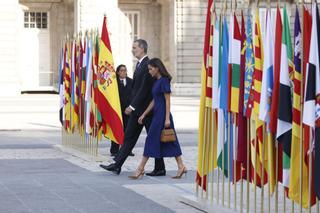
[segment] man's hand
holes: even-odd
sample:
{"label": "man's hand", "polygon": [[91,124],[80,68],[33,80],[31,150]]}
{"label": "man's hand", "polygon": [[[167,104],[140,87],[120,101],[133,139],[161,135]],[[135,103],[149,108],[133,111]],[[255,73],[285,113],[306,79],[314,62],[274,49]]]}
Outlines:
{"label": "man's hand", "polygon": [[125,114],[128,115],[130,115],[132,111],[133,110],[129,107],[128,106],[125,110]]}

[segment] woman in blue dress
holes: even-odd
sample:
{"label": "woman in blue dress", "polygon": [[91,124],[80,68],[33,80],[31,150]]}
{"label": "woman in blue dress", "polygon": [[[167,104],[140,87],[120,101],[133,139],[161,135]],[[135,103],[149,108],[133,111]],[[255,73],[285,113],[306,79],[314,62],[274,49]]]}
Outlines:
{"label": "woman in blue dress", "polygon": [[151,125],[149,129],[145,143],[143,157],[140,163],[133,176],[128,177],[132,179],[137,179],[144,175],[144,168],[150,156],[151,157],[156,158],[171,157],[175,157],[178,166],[178,170],[177,175],[172,178],[181,178],[181,176],[187,172],[187,170],[183,163],[181,156],[182,154],[178,139],[176,141],[163,143],[160,140],[161,131],[165,128],[170,128],[174,129],[174,126],[172,116],[170,112],[170,95],[171,91],[170,86],[171,76],[166,69],[161,60],[157,58],[152,58],[149,62],[148,66],[149,72],[152,77],[157,79],[153,86],[152,91],[153,99],[146,110],[140,117],[138,121],[141,125],[145,116],[153,110],[153,116]]}

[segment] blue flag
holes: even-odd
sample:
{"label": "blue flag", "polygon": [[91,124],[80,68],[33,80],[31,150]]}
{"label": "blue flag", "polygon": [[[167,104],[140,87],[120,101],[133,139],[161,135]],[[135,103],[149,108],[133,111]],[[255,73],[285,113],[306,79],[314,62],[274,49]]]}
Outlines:
{"label": "blue flag", "polygon": [[254,69],[254,57],[253,52],[252,33],[252,25],[250,15],[249,17],[248,15],[246,31],[247,30],[246,35],[247,33],[246,42],[246,62],[245,66],[244,93],[244,103],[243,114],[246,115],[247,108],[247,104],[249,99],[250,92],[252,80],[252,77]]}
{"label": "blue flag", "polygon": [[228,26],[227,23],[225,16],[224,18],[223,28],[222,43],[222,53],[221,68],[221,72],[220,91],[220,108],[227,111],[228,107],[228,64],[229,44]]}

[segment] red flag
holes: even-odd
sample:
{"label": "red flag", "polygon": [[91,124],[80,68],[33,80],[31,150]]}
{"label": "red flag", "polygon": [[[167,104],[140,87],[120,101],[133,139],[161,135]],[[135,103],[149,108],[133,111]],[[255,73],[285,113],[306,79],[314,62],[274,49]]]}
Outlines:
{"label": "red flag", "polygon": [[[237,114],[238,130],[238,135],[237,156],[237,161],[241,163],[242,165],[242,177],[246,177],[247,159],[247,127],[246,122],[247,124],[247,119],[244,117],[243,112],[244,104],[243,106],[244,98],[244,86],[245,64],[246,62],[245,57],[245,53],[246,45],[245,47],[246,36],[245,23],[243,13],[242,11],[241,16],[242,14],[241,33],[241,51],[240,72],[240,78],[239,99],[239,113]],[[238,169],[238,164],[237,167]]]}
{"label": "red flag", "polygon": [[208,172],[206,168],[206,164],[207,163],[203,162],[205,158],[204,154],[202,150],[206,146],[206,142],[204,139],[204,129],[206,128],[205,123],[206,117],[205,109],[207,106],[211,108],[212,104],[207,103],[212,99],[212,88],[208,87],[208,83],[207,81],[209,77],[212,78],[212,66],[209,70],[209,64],[210,46],[210,41],[211,33],[213,30],[211,23],[211,8],[214,0],[208,0],[207,12],[206,23],[205,33],[204,46],[202,63],[201,76],[201,94],[200,101],[199,124],[199,132],[198,155],[197,170],[196,179],[196,183],[205,190],[207,189],[207,176]]}

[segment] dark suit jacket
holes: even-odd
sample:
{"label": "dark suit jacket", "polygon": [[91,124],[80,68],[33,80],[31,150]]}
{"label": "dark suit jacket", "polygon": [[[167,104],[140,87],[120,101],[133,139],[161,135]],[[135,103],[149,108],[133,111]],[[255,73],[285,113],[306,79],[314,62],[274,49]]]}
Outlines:
{"label": "dark suit jacket", "polygon": [[142,61],[136,69],[133,76],[133,77],[132,100],[130,104],[130,105],[136,109],[132,112],[137,116],[140,116],[146,109],[152,100],[152,87],[155,80],[151,76],[148,71],[148,64],[149,58],[147,57],[142,60]]}
{"label": "dark suit jacket", "polygon": [[120,79],[118,78],[117,77],[118,83],[120,100],[121,108],[122,113],[124,113],[125,109],[130,105],[132,98],[132,88],[133,80],[131,78],[127,77],[126,78],[126,86],[120,83]]}

